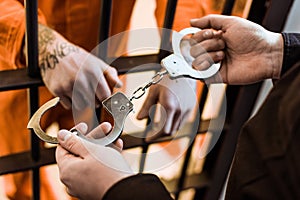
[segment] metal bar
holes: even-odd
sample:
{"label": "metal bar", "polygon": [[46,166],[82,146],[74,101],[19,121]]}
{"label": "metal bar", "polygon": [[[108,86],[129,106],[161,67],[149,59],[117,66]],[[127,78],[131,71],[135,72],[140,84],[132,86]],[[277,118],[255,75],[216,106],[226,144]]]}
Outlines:
{"label": "metal bar", "polygon": [[143,173],[145,165],[147,154],[149,147],[149,145],[144,143],[143,141],[141,156],[140,158],[139,173]]}
{"label": "metal bar", "polygon": [[170,40],[173,24],[174,19],[176,10],[177,2],[177,0],[168,0],[166,8],[164,21],[162,33],[161,40],[160,50],[158,55],[159,59],[160,60],[167,56],[169,53],[170,47]]}
{"label": "metal bar", "polygon": [[[99,37],[98,42],[99,44],[103,42],[109,37],[110,27],[111,16],[112,4],[112,0],[103,0],[101,1],[100,10],[101,15],[100,19],[99,32]],[[104,44],[98,45],[97,54],[103,61],[106,61],[107,57],[107,55],[108,45],[106,41]]]}
{"label": "metal bar", "polygon": [[[37,10],[38,6],[37,0],[25,0],[26,25],[25,38],[27,50],[26,57],[26,63],[28,70],[28,76],[35,77],[39,76],[38,53],[38,17]],[[32,185],[33,199],[37,200],[40,199],[40,177],[39,168],[32,168]],[[38,86],[34,86],[29,89],[30,116],[32,116],[34,112],[38,109],[39,104],[38,99],[39,98],[38,93]],[[33,160],[37,162],[40,158],[40,149],[39,147],[40,141],[31,130],[31,155]]]}
{"label": "metal bar", "polygon": [[265,18],[263,22],[263,26],[267,28],[268,30],[276,32],[280,32],[284,28],[285,22],[288,16],[290,10],[293,4],[294,0],[287,0],[283,1],[279,0],[272,0],[271,2],[270,0],[270,5],[266,14],[268,17]]}
{"label": "metal bar", "polygon": [[186,179],[186,173],[188,166],[192,151],[194,146],[195,141],[194,139],[196,138],[188,138],[190,139],[189,144],[190,145],[187,150],[186,152],[184,161],[182,167],[179,180],[178,181],[177,185],[177,189],[175,193],[175,200],[179,199],[180,193],[183,188],[184,184],[184,182]]}
{"label": "metal bar", "polygon": [[[31,151],[22,152],[14,154],[10,154],[6,156],[0,156],[0,175],[24,171],[35,168],[56,163],[55,156],[55,148],[41,148],[40,153],[40,160],[36,161],[32,159]],[[189,135],[185,129],[190,130],[190,128],[188,128],[194,124],[187,124],[183,127],[183,131],[176,135],[176,138],[172,137],[173,136],[158,138],[157,140],[145,143],[145,142],[141,136],[145,132],[138,132],[129,134],[125,134],[121,136],[121,137],[124,142],[124,149],[128,149],[132,148],[141,147],[145,145],[170,141],[175,139],[179,139],[185,137],[189,137]],[[211,130],[211,126],[210,124],[214,121],[206,120],[200,122],[199,129],[196,134],[203,134],[207,132],[209,125]]]}
{"label": "metal bar", "polygon": [[52,148],[46,149],[42,149],[40,153],[41,157],[42,158],[38,161],[33,160],[31,155],[31,151],[22,152],[5,156],[0,157],[0,175],[19,172],[41,167],[47,165],[56,163],[55,156],[55,152],[56,148],[54,147]]}
{"label": "metal bar", "polygon": [[[164,28],[162,31],[160,50],[158,54],[158,59],[159,61],[163,58],[167,56],[169,53],[167,50],[169,49],[170,39],[170,33],[171,33],[170,29],[172,28],[174,19],[177,1],[178,0],[168,0],[166,8],[166,12],[163,27]],[[145,165],[146,158],[146,154],[149,148],[149,146],[145,143],[147,145],[143,145],[142,150],[142,152],[140,161],[139,172],[142,173],[144,169]],[[151,125],[148,125],[144,132],[144,139],[151,126]],[[154,117],[154,112],[153,112],[149,115],[153,115],[151,116]],[[148,123],[151,124],[150,119],[148,119]]]}
{"label": "metal bar", "polygon": [[[109,36],[110,28],[111,15],[112,5],[112,0],[101,0],[100,3],[100,21],[99,26],[98,45],[96,49],[96,56],[101,59],[105,62],[107,62],[108,57],[107,55],[108,49],[108,45],[107,40]],[[98,116],[100,120],[102,115],[103,117],[103,111],[100,107],[95,109],[96,116]]]}
{"label": "metal bar", "polygon": [[252,85],[244,86],[241,90],[233,112],[233,119],[230,125],[229,130],[226,134],[223,144],[222,144],[220,152],[216,161],[215,168],[213,173],[212,184],[206,197],[204,198],[207,200],[213,200],[218,199],[221,193],[229,171],[234,154],[238,136],[242,126],[249,118],[259,92],[260,86],[261,88],[261,83],[257,83]]}
{"label": "metal bar", "polygon": [[[158,65],[153,65],[153,63],[159,63],[159,61],[157,57],[157,54],[153,54],[151,55],[142,55],[138,56],[122,57],[117,58],[110,61],[107,63],[111,63],[111,66],[114,66],[117,70],[119,75],[120,74],[124,74],[128,72],[132,73],[137,72],[149,71],[154,70],[156,71],[162,68]],[[132,69],[132,66],[140,66],[137,68]]]}
{"label": "metal bar", "polygon": [[[137,72],[141,72],[154,70],[156,71],[162,68],[159,66],[153,66],[153,63],[158,63],[157,54],[147,55],[135,56],[115,58],[111,58],[111,65],[116,67],[118,74],[124,74],[130,71],[132,73]],[[28,72],[26,68],[21,69],[13,70],[0,71],[0,91],[4,91],[22,89],[28,88],[34,86],[40,86],[45,85],[40,77],[29,77],[27,74]],[[131,70],[132,66],[139,66],[141,67]]]}
{"label": "metal bar", "polygon": [[[37,167],[32,169],[32,185],[33,195],[33,199],[37,200],[40,199],[40,176],[39,167]],[[38,137],[35,134],[33,130],[31,130],[31,141],[31,156],[33,161],[38,162],[39,162],[40,158],[40,141]],[[32,116],[38,108],[39,104],[39,100],[38,95],[39,97],[38,88],[39,87],[34,86],[29,89],[29,94],[30,112],[30,116]]]}
{"label": "metal bar", "polygon": [[147,120],[147,123],[146,128],[143,132],[142,142],[143,142],[142,148],[142,152],[140,160],[139,171],[139,173],[142,173],[144,170],[146,158],[149,147],[149,144],[145,141],[148,132],[150,131],[153,126],[153,121],[152,123],[151,119],[154,119],[156,109],[153,109],[150,113],[150,115]]}
{"label": "metal bar", "polygon": [[226,0],[224,6],[222,13],[224,15],[231,15],[235,2],[235,0]]}
{"label": "metal bar", "polygon": [[33,78],[28,76],[28,69],[24,68],[21,69],[13,70],[0,71],[0,78],[1,82],[0,83],[0,92],[2,91],[15,90],[19,89],[23,89],[34,86],[40,86],[44,85],[44,84],[41,79],[42,78]]}
{"label": "metal bar", "polygon": [[[38,87],[34,86],[29,88],[29,100],[30,106],[29,110],[30,112],[30,116],[31,116],[35,113],[39,106],[39,97],[38,99],[39,94]],[[38,137],[35,134],[33,130],[31,130],[31,145],[32,159],[36,161],[38,161],[40,158],[40,149],[39,144],[40,146],[40,141]]]}
{"label": "metal bar", "polygon": [[38,6],[37,4],[37,0],[26,0],[24,3],[25,7],[26,23],[25,40],[27,49],[26,64],[28,68],[28,75],[31,77],[36,77],[40,75],[39,71],[38,60],[38,22],[37,15],[38,17],[37,10]]}
{"label": "metal bar", "polygon": [[[201,128],[202,128],[201,119],[201,110],[202,112],[206,101],[206,100],[208,93],[208,86],[205,85],[200,95],[200,101],[198,106],[199,110],[199,113],[198,111],[194,121],[192,130],[189,138],[190,142],[189,140],[190,145],[186,152],[180,175],[177,185],[177,191],[175,194],[175,199],[179,199],[180,193],[181,190],[183,189],[185,180],[186,180],[187,170],[189,162],[194,145],[196,135],[194,134],[192,134]],[[199,121],[199,125],[198,123]]]}

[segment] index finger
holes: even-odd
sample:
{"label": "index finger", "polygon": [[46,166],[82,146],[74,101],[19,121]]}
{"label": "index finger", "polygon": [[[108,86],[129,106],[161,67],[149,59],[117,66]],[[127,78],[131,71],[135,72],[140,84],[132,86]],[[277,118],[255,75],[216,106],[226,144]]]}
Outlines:
{"label": "index finger", "polygon": [[195,19],[191,19],[190,22],[191,26],[196,27],[203,29],[208,28],[212,28],[218,30],[222,30],[223,28],[224,20],[226,20],[228,16],[217,15],[215,14],[210,14],[212,15],[208,15],[201,18]]}
{"label": "index finger", "polygon": [[68,162],[68,159],[70,162],[70,159],[82,159],[82,158],[75,155],[71,153],[64,148],[60,145],[58,145],[56,149],[55,155],[56,161],[58,165],[58,167],[65,165],[65,162]]}

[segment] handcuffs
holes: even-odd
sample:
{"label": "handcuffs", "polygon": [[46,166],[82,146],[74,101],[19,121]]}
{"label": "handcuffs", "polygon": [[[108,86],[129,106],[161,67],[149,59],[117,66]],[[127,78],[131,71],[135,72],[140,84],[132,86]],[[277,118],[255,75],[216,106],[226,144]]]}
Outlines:
{"label": "handcuffs", "polygon": [[[178,32],[173,31],[172,38],[172,42],[173,54],[172,54],[161,60],[161,64],[165,71],[159,72],[153,77],[151,81],[146,84],[146,85],[135,90],[131,98],[128,98],[125,94],[118,92],[106,99],[102,103],[103,107],[111,114],[114,120],[113,128],[109,134],[104,137],[97,139],[92,138],[88,138],[81,134],[79,131],[75,130],[72,131],[73,133],[81,138],[100,145],[106,146],[114,142],[121,134],[123,130],[126,117],[133,109],[132,99],[137,99],[144,95],[147,88],[157,83],[162,79],[164,75],[168,74],[171,79],[182,77],[187,77],[195,79],[204,79],[208,78],[212,76],[218,72],[220,67],[220,63],[215,64],[211,65],[208,69],[200,71],[192,68],[186,61],[181,52],[180,47],[180,43],[183,37],[189,34],[194,34],[202,29],[191,27],[182,30]],[[46,134],[43,130],[40,125],[40,121],[43,114],[48,110],[56,105],[59,101],[59,96],[43,104],[34,114],[28,123],[27,128],[32,128],[37,136],[43,141],[48,143],[57,144],[58,142],[57,138]]]}

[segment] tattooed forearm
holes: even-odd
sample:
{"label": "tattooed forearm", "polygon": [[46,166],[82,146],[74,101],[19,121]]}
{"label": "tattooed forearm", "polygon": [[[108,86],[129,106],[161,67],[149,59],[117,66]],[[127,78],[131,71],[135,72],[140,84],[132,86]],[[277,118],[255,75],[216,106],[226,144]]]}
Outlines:
{"label": "tattooed forearm", "polygon": [[38,35],[38,39],[39,45],[38,43],[39,53],[41,54],[45,53],[47,50],[47,46],[52,45],[55,38],[53,31],[49,28],[43,25],[39,24],[38,30],[39,29]]}
{"label": "tattooed forearm", "polygon": [[57,40],[57,38],[58,34],[55,34],[55,32],[49,28],[45,26],[40,24],[39,27],[39,38],[38,36],[39,42],[39,65],[42,72],[42,74],[45,70],[50,69],[54,69],[59,63],[61,59],[73,52],[77,52],[79,51],[78,47],[67,42],[63,40]]}

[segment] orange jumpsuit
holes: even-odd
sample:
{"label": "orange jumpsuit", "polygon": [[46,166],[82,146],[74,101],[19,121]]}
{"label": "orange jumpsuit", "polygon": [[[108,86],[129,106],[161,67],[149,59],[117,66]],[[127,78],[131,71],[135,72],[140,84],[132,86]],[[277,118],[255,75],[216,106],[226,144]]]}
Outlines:
{"label": "orange jumpsuit", "polygon": [[[89,51],[95,47],[97,43],[98,28],[95,25],[99,24],[99,12],[100,4],[99,0],[39,0],[38,3],[40,13],[39,18],[39,23],[45,23],[63,35],[72,42],[84,48]],[[26,113],[28,113],[27,90],[10,91],[0,92],[0,127],[1,133],[0,156],[28,150],[30,145],[28,131],[26,127],[28,120]],[[24,63],[21,62],[20,57],[21,49],[24,36],[25,25],[23,1],[11,0],[0,0],[0,70],[16,69],[24,67]],[[211,0],[179,0],[173,29],[178,30],[189,26],[189,19],[200,17],[208,13],[215,13],[220,11],[212,8]],[[20,173],[5,175],[5,190],[7,195],[12,199],[30,199],[31,195],[30,178],[30,171]],[[136,0],[114,0],[111,27],[111,36],[128,29],[131,13]],[[44,122],[44,127],[53,122],[48,119],[56,119],[60,126],[65,128],[69,128],[73,126],[72,113],[61,108],[54,111],[56,112],[48,112]],[[43,170],[41,170],[41,199],[56,199],[52,194],[52,189],[48,182]],[[162,26],[165,7],[167,0],[157,0],[155,14],[158,26]],[[40,87],[40,102],[43,103],[52,97],[45,87]]]}

